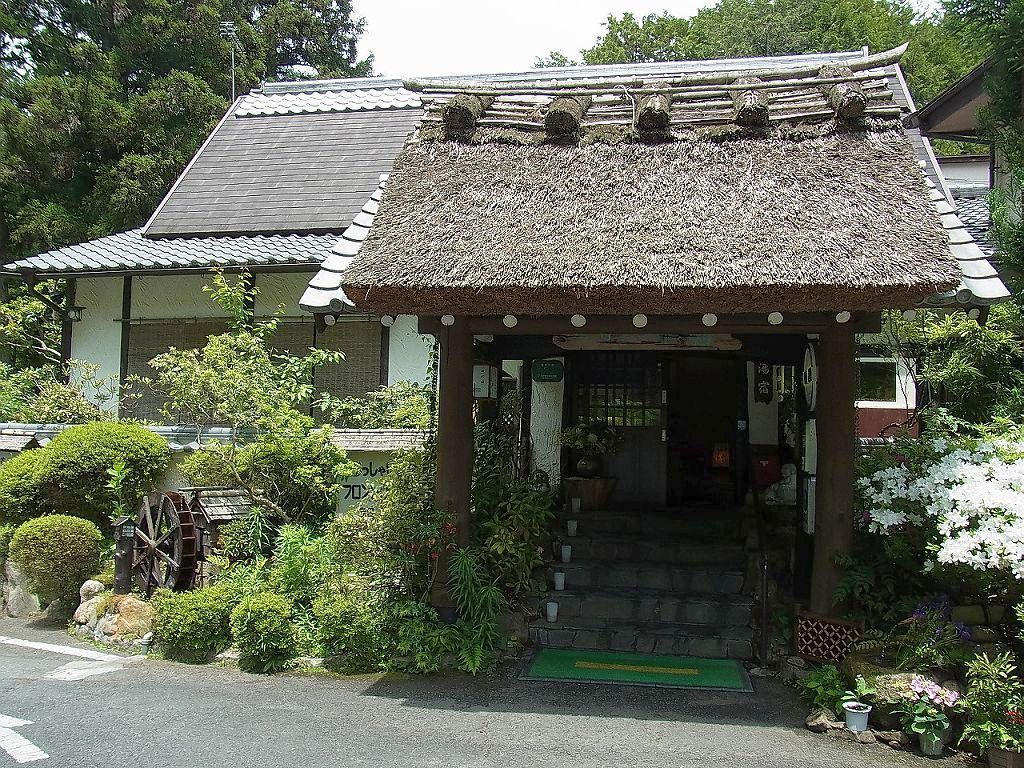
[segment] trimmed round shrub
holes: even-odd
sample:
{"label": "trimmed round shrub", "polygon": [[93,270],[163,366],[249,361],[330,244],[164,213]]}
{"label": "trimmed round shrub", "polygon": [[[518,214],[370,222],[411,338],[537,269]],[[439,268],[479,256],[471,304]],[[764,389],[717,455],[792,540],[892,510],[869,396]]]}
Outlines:
{"label": "trimmed round shrub", "polygon": [[380,668],[392,651],[394,628],[389,626],[389,613],[386,607],[362,591],[342,593],[332,591],[319,594],[312,605],[319,640],[327,655],[332,657],[331,666],[346,672],[368,671]]}
{"label": "trimmed round shrub", "polygon": [[231,616],[231,631],[234,643],[240,654],[240,666],[247,671],[270,672],[282,669],[296,656],[296,640],[291,623],[292,603],[286,597],[270,592],[262,592],[244,598],[233,610]]}
{"label": "trimmed round shrub", "polygon": [[43,481],[48,465],[48,454],[46,449],[31,449],[18,454],[0,463],[0,524],[11,524],[16,525],[43,514],[56,511],[43,494]]}
{"label": "trimmed round shrub", "polygon": [[16,528],[14,524],[2,524],[0,527],[0,563],[2,563],[8,558],[9,554],[10,541]]}
{"label": "trimmed round shrub", "polygon": [[48,515],[26,521],[17,528],[10,541],[10,557],[28,578],[33,588],[45,602],[75,595],[84,581],[94,575],[100,569],[103,536],[96,525],[80,518],[67,515]]}
{"label": "trimmed round shrub", "polygon": [[159,591],[154,598],[155,613],[153,627],[154,636],[164,656],[171,659],[188,663],[204,663],[229,646],[231,638],[230,620],[232,608],[239,602],[236,591],[229,584],[216,584],[189,592]]}
{"label": "trimmed round shrub", "polygon": [[109,479],[108,472],[117,462],[123,462],[127,470],[125,493],[131,500],[137,500],[157,486],[169,463],[170,451],[165,440],[142,426],[131,424],[98,422],[72,427],[58,434],[43,450],[47,454],[43,469],[42,490],[48,504],[54,509],[91,520],[101,525],[107,525],[111,506],[110,492],[105,488]]}

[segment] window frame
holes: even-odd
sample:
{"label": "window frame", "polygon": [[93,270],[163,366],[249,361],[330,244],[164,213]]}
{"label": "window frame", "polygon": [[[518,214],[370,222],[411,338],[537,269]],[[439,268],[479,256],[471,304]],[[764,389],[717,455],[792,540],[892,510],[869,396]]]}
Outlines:
{"label": "window frame", "polygon": [[913,369],[904,361],[899,358],[889,356],[873,354],[857,355],[856,361],[858,366],[858,385],[860,376],[859,367],[864,363],[886,363],[895,365],[895,384],[896,400],[867,400],[858,398],[855,404],[857,408],[914,410],[916,406],[916,387],[913,375]]}

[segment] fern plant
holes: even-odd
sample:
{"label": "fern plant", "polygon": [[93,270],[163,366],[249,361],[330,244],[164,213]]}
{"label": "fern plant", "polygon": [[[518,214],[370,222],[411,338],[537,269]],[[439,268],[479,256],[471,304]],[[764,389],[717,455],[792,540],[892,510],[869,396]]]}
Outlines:
{"label": "fern plant", "polygon": [[459,549],[454,552],[451,558],[449,570],[449,586],[461,616],[455,627],[455,645],[454,650],[458,660],[458,668],[474,675],[491,665],[495,660],[501,637],[497,619],[505,604],[504,596],[497,584],[489,580],[486,571],[481,565],[479,552],[468,549]]}

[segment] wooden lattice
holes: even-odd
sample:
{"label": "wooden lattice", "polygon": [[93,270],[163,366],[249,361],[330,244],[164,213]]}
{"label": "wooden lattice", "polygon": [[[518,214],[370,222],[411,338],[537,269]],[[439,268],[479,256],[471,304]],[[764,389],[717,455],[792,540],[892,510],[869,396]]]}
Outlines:
{"label": "wooden lattice", "polygon": [[795,641],[797,655],[807,660],[825,662],[840,663],[851,653],[863,634],[863,623],[829,618],[801,611],[797,613]]}

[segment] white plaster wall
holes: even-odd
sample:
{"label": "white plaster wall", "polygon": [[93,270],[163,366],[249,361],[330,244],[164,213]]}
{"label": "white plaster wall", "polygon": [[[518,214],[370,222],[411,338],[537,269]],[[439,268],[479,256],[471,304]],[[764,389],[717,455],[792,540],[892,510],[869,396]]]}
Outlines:
{"label": "white plaster wall", "polygon": [[389,330],[388,385],[393,384],[399,381],[408,381],[428,385],[428,370],[430,354],[434,341],[433,335],[418,334],[418,317],[409,315],[399,315]]}
{"label": "white plaster wall", "polygon": [[[123,281],[121,277],[99,277],[95,278],[82,278],[77,281],[75,303],[85,308],[82,321],[72,325],[71,359],[87,362],[98,366],[97,379],[120,378],[120,350],[122,325],[119,321],[122,309]],[[117,403],[112,401],[104,405],[110,410],[116,410]]]}
{"label": "white plaster wall", "polygon": [[255,301],[255,311],[257,316],[271,316],[282,306],[282,314],[287,317],[312,317],[299,307],[298,303],[310,279],[315,276],[316,270],[304,272],[256,274],[255,285],[258,291]]}
{"label": "white plaster wall", "polygon": [[[533,459],[534,469],[540,469],[547,473],[553,486],[560,482],[560,463],[561,447],[559,437],[562,427],[564,384],[564,380],[559,382],[532,382],[530,425],[531,438],[533,445]],[[558,360],[564,363],[564,358],[553,358]]]}
{"label": "white plaster wall", "polygon": [[224,313],[208,293],[203,292],[202,287],[211,283],[211,277],[205,274],[198,275],[138,276],[132,278],[132,309],[131,314],[133,319],[160,319],[225,317]]}
{"label": "white plaster wall", "polygon": [[362,500],[366,498],[369,489],[377,479],[386,473],[394,453],[389,451],[347,451],[347,457],[360,465],[360,472],[356,476],[346,479],[339,492],[337,503],[337,513],[342,513]]}
{"label": "white plaster wall", "polygon": [[938,157],[940,169],[950,187],[988,187],[990,182],[990,159],[985,156],[963,160],[956,160],[942,157]]}
{"label": "white plaster wall", "polygon": [[774,398],[769,404],[755,402],[754,395],[755,365],[752,361],[747,363],[748,414],[749,422],[749,439],[751,445],[776,445],[778,441],[778,401]]}

